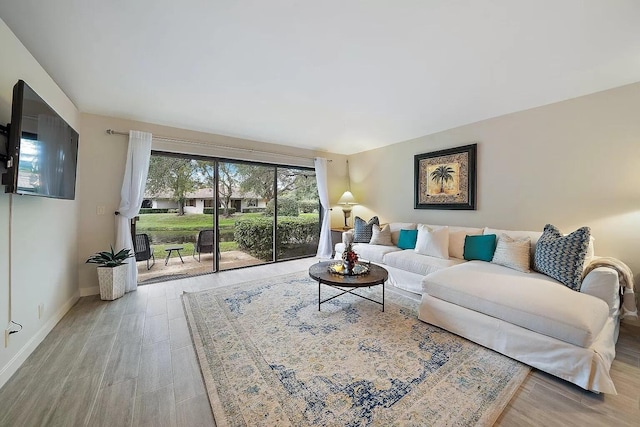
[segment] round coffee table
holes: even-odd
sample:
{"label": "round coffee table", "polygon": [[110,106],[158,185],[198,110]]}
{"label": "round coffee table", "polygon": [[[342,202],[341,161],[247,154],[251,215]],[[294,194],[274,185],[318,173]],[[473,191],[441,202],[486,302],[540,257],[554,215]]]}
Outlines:
{"label": "round coffee table", "polygon": [[[368,264],[370,270],[368,274],[362,275],[346,276],[329,272],[329,266],[338,263],[338,259],[333,261],[327,261],[316,263],[309,268],[309,276],[318,282],[318,306],[319,312],[321,304],[348,293],[373,302],[382,305],[382,310],[384,313],[384,283],[388,278],[388,272],[384,268],[374,264]],[[357,288],[376,286],[377,285],[382,285],[382,302],[371,299],[353,292]],[[321,283],[342,291],[342,293],[323,300],[321,298]]]}

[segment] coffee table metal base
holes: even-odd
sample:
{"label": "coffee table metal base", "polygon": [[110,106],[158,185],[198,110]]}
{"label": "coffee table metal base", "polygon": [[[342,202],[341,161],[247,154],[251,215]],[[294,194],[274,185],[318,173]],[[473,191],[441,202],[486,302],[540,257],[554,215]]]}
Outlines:
{"label": "coffee table metal base", "polygon": [[[382,283],[382,302],[374,300],[365,296],[353,292],[357,288],[353,288],[347,289],[337,286],[324,283],[327,286],[340,290],[342,293],[323,300],[321,298],[321,286],[323,282],[318,281],[318,310],[321,311],[321,304],[329,301],[348,293],[359,297],[369,301],[373,302],[382,306],[382,312],[384,312],[384,283]],[[376,284],[372,286],[377,286]]]}

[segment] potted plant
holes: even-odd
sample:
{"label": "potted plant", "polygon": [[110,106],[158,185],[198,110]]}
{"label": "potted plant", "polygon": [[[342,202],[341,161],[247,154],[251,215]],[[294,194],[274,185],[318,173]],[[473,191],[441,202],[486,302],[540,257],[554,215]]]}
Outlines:
{"label": "potted plant", "polygon": [[100,291],[101,300],[114,300],[123,296],[125,292],[127,271],[126,260],[133,256],[130,249],[123,249],[116,253],[112,246],[110,252],[98,252],[90,257],[85,263],[90,263],[99,264],[98,271],[98,275]]}

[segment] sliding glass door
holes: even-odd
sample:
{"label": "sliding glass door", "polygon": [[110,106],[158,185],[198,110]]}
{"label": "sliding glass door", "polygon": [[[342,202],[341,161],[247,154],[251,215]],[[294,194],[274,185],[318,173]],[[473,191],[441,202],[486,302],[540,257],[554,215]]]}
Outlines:
{"label": "sliding glass door", "polygon": [[219,271],[273,262],[273,233],[274,221],[273,214],[269,215],[268,208],[274,197],[274,167],[256,164],[232,161],[218,161],[218,222],[221,252]]}
{"label": "sliding glass door", "polygon": [[134,232],[142,243],[143,234],[149,247],[145,255],[137,250],[139,284],[274,262],[315,255],[319,239],[320,207],[314,169],[231,160],[159,153],[153,152],[151,161],[143,206]]}
{"label": "sliding glass door", "polygon": [[277,171],[277,195],[276,199],[277,211],[277,260],[283,260],[316,255],[319,240],[320,206],[315,176],[315,172],[306,169],[278,166]]}

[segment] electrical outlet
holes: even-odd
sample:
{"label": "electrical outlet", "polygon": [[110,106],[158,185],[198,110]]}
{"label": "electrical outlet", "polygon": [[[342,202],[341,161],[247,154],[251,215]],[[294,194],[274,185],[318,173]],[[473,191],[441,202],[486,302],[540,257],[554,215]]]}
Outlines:
{"label": "electrical outlet", "polygon": [[38,307],[38,318],[41,319],[44,313],[44,304],[39,304]]}
{"label": "electrical outlet", "polygon": [[105,215],[105,213],[106,209],[104,205],[98,205],[96,208],[96,214],[99,215]]}
{"label": "electrical outlet", "polygon": [[8,347],[9,343],[10,331],[11,330],[7,329],[5,331],[5,348]]}

